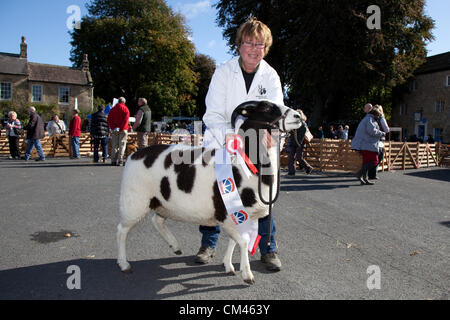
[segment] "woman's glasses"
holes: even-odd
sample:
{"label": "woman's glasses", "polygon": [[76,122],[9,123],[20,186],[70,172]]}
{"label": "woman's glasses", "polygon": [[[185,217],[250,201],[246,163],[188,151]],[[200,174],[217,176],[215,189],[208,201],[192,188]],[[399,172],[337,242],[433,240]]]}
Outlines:
{"label": "woman's glasses", "polygon": [[265,48],[265,44],[263,43],[254,43],[247,41],[243,41],[242,44],[243,46],[248,48],[255,47],[257,49],[263,49]]}

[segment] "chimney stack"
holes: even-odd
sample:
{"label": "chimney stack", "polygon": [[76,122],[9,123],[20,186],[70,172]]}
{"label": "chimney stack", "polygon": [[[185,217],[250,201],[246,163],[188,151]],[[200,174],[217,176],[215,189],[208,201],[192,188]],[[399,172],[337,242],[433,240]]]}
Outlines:
{"label": "chimney stack", "polygon": [[89,70],[89,65],[88,54],[84,54],[83,57],[82,67],[82,71],[88,72]]}
{"label": "chimney stack", "polygon": [[25,41],[26,39],[23,35],[21,39],[22,41],[20,45],[20,58],[22,58],[26,59],[27,57],[27,45]]}

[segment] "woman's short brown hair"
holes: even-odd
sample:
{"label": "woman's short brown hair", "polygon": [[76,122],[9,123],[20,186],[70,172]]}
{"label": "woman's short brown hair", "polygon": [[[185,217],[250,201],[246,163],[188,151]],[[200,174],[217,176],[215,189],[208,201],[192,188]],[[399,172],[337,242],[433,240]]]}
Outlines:
{"label": "woman's short brown hair", "polygon": [[239,51],[241,44],[245,38],[257,38],[261,37],[264,43],[265,47],[264,51],[264,55],[268,55],[267,54],[272,44],[273,40],[271,32],[269,28],[265,24],[258,20],[254,17],[249,17],[246,22],[241,25],[238,30],[235,43]]}
{"label": "woman's short brown hair", "polygon": [[380,113],[380,115],[384,116],[384,114],[383,109],[381,105],[376,105],[372,108],[375,109]]}

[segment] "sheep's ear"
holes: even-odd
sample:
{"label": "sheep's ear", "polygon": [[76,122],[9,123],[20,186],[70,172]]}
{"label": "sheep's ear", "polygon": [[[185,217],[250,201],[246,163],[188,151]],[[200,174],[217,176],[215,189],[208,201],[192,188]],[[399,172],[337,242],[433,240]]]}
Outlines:
{"label": "sheep's ear", "polygon": [[260,102],[258,101],[248,101],[241,104],[237,107],[235,109],[232,114],[231,121],[232,126],[234,129],[236,118],[240,115],[246,117],[250,116],[248,115],[250,114],[256,110]]}

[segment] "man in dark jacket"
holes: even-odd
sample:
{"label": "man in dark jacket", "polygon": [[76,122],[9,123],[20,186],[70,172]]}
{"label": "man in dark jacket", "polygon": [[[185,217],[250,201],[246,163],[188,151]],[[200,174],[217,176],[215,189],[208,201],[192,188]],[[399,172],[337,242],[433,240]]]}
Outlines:
{"label": "man in dark jacket", "polygon": [[28,125],[24,128],[27,132],[26,138],[27,140],[27,146],[25,155],[22,159],[26,160],[26,161],[30,159],[31,153],[35,146],[37,151],[40,158],[34,159],[37,161],[45,161],[45,155],[44,155],[40,140],[44,137],[44,125],[42,120],[40,116],[36,113],[36,109],[33,107],[29,107],[28,110],[30,117]]}
{"label": "man in dark jacket", "polygon": [[108,142],[109,128],[106,115],[104,112],[105,106],[100,105],[96,113],[92,114],[91,119],[90,132],[94,142],[94,162],[97,163],[99,162],[99,157],[98,153],[99,149],[99,143],[102,147],[102,153],[103,163],[105,163],[108,156]]}
{"label": "man in dark jacket", "polygon": [[133,126],[133,130],[137,132],[138,144],[138,150],[144,148],[148,146],[149,133],[151,132],[151,110],[147,104],[147,100],[144,98],[139,98],[138,103],[139,109],[135,116],[136,120]]}
{"label": "man in dark jacket", "polygon": [[288,167],[288,177],[294,177],[296,170],[296,161],[300,162],[299,163],[299,169],[305,169],[306,174],[310,174],[313,170],[313,169],[306,161],[303,157],[303,154],[305,142],[305,135],[308,129],[306,123],[307,118],[304,114],[301,109],[295,110],[300,114],[303,124],[299,129],[291,132],[289,137],[288,144],[288,160],[289,158]]}

